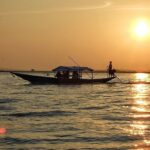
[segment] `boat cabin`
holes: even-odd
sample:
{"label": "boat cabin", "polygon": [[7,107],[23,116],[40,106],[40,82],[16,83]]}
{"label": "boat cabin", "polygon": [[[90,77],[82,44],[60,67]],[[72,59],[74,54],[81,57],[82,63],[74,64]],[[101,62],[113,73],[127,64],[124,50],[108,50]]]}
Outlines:
{"label": "boat cabin", "polygon": [[91,73],[92,76],[91,77],[93,80],[93,69],[92,69],[88,67],[71,66],[60,66],[58,67],[53,69],[52,71],[55,72],[55,77],[59,79],[82,79],[82,73],[85,72]]}

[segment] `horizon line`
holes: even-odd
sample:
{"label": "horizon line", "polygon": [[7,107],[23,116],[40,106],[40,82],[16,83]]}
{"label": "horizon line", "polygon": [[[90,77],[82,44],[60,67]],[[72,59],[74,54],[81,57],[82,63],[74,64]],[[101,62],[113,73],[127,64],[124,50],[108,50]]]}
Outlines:
{"label": "horizon line", "polygon": [[[29,69],[30,70],[24,69],[0,69],[0,72],[36,72],[34,73],[39,72],[54,72],[50,70],[37,70],[33,69],[35,70]],[[116,69],[117,71],[117,73],[150,73],[150,70],[141,71],[137,70],[130,70],[126,69],[128,70],[122,69]],[[101,69],[97,69],[93,71],[95,72],[93,73],[106,73],[107,71],[108,70]]]}

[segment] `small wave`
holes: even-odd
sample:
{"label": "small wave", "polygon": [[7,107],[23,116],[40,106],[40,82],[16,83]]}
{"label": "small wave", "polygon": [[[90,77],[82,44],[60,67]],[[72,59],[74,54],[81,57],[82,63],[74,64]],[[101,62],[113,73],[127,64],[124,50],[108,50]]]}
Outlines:
{"label": "small wave", "polygon": [[[33,145],[35,146],[33,147],[38,149],[37,144],[41,146],[41,149],[45,150],[44,149],[42,146],[44,144],[52,146],[52,143],[54,148],[58,143],[59,145],[67,143],[67,145],[70,144],[75,144],[73,147],[78,143],[79,143],[85,146],[84,147],[79,149],[88,150],[92,149],[94,150],[98,149],[105,150],[120,150],[132,148],[134,146],[129,143],[136,141],[143,140],[143,137],[137,136],[113,135],[107,136],[103,136],[99,135],[98,137],[96,136],[97,137],[77,136],[69,136],[49,138],[37,138],[25,137],[19,138],[7,137],[1,138],[0,143],[1,146],[7,144],[12,147],[17,145],[18,146],[29,145]],[[100,145],[96,148],[95,147],[91,148],[90,144],[96,144]],[[72,148],[70,149],[66,149],[69,150],[74,150],[74,148]],[[122,144],[126,143],[126,145],[122,145]],[[97,148],[100,146],[102,148]],[[115,145],[113,144],[116,143]]]}
{"label": "small wave", "polygon": [[117,147],[119,146],[115,147],[114,145],[114,147],[100,148],[81,148],[81,150],[127,150],[131,148],[129,146],[125,146]]}
{"label": "small wave", "polygon": [[0,106],[0,111],[8,111],[13,110],[13,108],[9,106]]}
{"label": "small wave", "polygon": [[88,143],[92,143],[107,142],[123,142],[121,143],[135,141],[142,139],[142,137],[138,136],[130,136],[116,135],[111,135],[113,136],[98,137],[76,137],[73,142],[79,142],[79,141],[83,143],[86,142],[84,143],[90,142]]}
{"label": "small wave", "polygon": [[127,82],[122,82],[122,84],[150,84],[150,82],[144,81],[131,81]]}
{"label": "small wave", "polygon": [[65,131],[69,131],[67,130],[74,131],[79,131],[80,129],[79,128],[71,127],[66,127],[62,129]]}
{"label": "small wave", "polygon": [[30,139],[16,138],[7,137],[0,140],[1,145],[2,144],[4,143],[11,144],[27,144],[25,143],[35,144],[39,142],[48,141],[48,139]]}
{"label": "small wave", "polygon": [[47,117],[51,116],[49,117],[60,116],[70,116],[76,114],[76,112],[62,111],[51,111],[49,112],[35,112],[21,113],[17,113],[6,115],[0,115],[2,116],[6,116],[21,117]]}
{"label": "small wave", "polygon": [[3,103],[10,103],[17,102],[19,100],[15,99],[0,99],[0,104]]}
{"label": "small wave", "polygon": [[146,144],[140,144],[136,146],[133,150],[138,150],[136,149],[142,150],[146,150],[150,149],[150,145]]}
{"label": "small wave", "polygon": [[86,107],[80,108],[78,109],[87,110],[98,110],[103,109],[109,107],[107,106],[100,107],[94,106],[96,107]]}
{"label": "small wave", "polygon": [[132,120],[135,121],[145,121],[149,122],[150,120],[150,116],[142,116],[144,117],[140,116],[135,116],[137,117],[132,117]]}
{"label": "small wave", "polygon": [[[13,138],[11,137],[1,138],[0,143],[1,145],[5,143],[5,144],[9,144],[10,146],[21,145],[23,146],[25,144],[33,144],[35,145],[34,147],[35,149],[39,149],[39,147],[36,147],[36,143],[37,144],[63,144],[67,142],[68,143],[80,143],[78,142],[87,143],[98,143],[102,141],[105,142],[109,143],[114,141],[121,142],[120,144],[125,142],[136,141],[140,139],[136,137],[124,136],[112,136],[110,137],[95,137],[91,138],[85,137],[67,138],[63,139],[63,138],[45,139],[44,138],[40,139],[22,138]],[[105,150],[123,150],[131,148],[131,146],[123,146],[123,145],[115,147],[115,144],[113,147],[101,148],[88,148],[90,147],[80,148],[83,150],[100,150],[98,149]],[[71,149],[66,149],[69,150],[77,150],[74,148],[69,148]],[[43,149],[44,150],[46,148],[41,147],[41,149]],[[148,148],[147,146],[146,148]],[[51,150],[53,150],[52,148]]]}
{"label": "small wave", "polygon": [[90,148],[84,147],[86,148],[81,148],[81,150],[101,150],[98,148]]}
{"label": "small wave", "polygon": [[108,141],[111,142],[109,141],[125,142],[136,141],[142,138],[143,137],[137,136],[126,136],[112,135],[114,136],[100,137],[82,137],[62,138],[46,139],[38,139],[22,138],[17,138],[7,137],[0,140],[0,144],[4,143],[11,144],[29,144],[29,143],[31,144],[44,143],[42,142],[52,144],[71,142],[75,143],[80,142],[85,143],[89,142],[90,143],[98,143],[103,141],[104,142]]}
{"label": "small wave", "polygon": [[103,120],[114,121],[130,121],[132,119],[128,117],[124,117],[112,116],[106,116],[106,115],[102,117]]}

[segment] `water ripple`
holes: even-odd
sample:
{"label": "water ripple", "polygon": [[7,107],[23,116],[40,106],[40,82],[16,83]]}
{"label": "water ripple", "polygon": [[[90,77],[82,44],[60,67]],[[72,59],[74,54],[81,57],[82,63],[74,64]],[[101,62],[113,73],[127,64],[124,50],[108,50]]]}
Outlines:
{"label": "water ripple", "polygon": [[20,100],[16,99],[0,99],[0,104],[3,103],[14,103]]}
{"label": "water ripple", "polygon": [[48,117],[63,116],[69,116],[77,114],[76,113],[76,112],[62,111],[51,111],[47,112],[34,112],[20,113],[15,113],[7,115],[3,114],[0,116],[6,116],[21,117]]}

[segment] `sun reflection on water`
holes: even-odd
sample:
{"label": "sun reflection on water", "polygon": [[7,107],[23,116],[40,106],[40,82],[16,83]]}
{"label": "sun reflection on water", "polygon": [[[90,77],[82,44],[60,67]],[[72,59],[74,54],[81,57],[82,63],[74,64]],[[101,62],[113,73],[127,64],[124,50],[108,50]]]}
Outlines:
{"label": "sun reflection on water", "polygon": [[148,74],[144,73],[137,73],[136,75],[135,73],[136,79],[137,80],[142,81],[146,81],[148,78]]}
{"label": "sun reflection on water", "polygon": [[130,134],[135,135],[144,135],[145,134],[145,130],[147,127],[147,125],[143,125],[143,122],[141,121],[133,121],[131,125],[130,123],[130,128],[132,128],[128,131],[130,131]]}
{"label": "sun reflection on water", "polygon": [[[145,84],[135,84],[137,85],[133,85],[133,101],[131,109],[131,113],[130,118],[131,116],[132,120],[130,124],[130,126],[128,130],[129,134],[132,135],[136,136],[140,136],[143,140],[142,142],[144,146],[141,146],[141,142],[140,144],[139,142],[134,145],[136,149],[140,149],[147,150],[144,147],[150,146],[150,139],[148,139],[147,134],[147,133],[149,126],[147,123],[147,122],[149,119],[150,118],[149,103],[147,100],[147,85]],[[141,74],[136,74],[136,80],[145,81],[147,80],[148,76],[147,74],[143,74],[139,73]]]}
{"label": "sun reflection on water", "polygon": [[136,105],[142,105],[140,106],[147,105],[147,102],[145,100],[137,99],[136,103],[138,104]]}
{"label": "sun reflection on water", "polygon": [[133,106],[132,109],[133,110],[137,112],[145,112],[147,110],[142,106],[138,107],[140,106]]}

